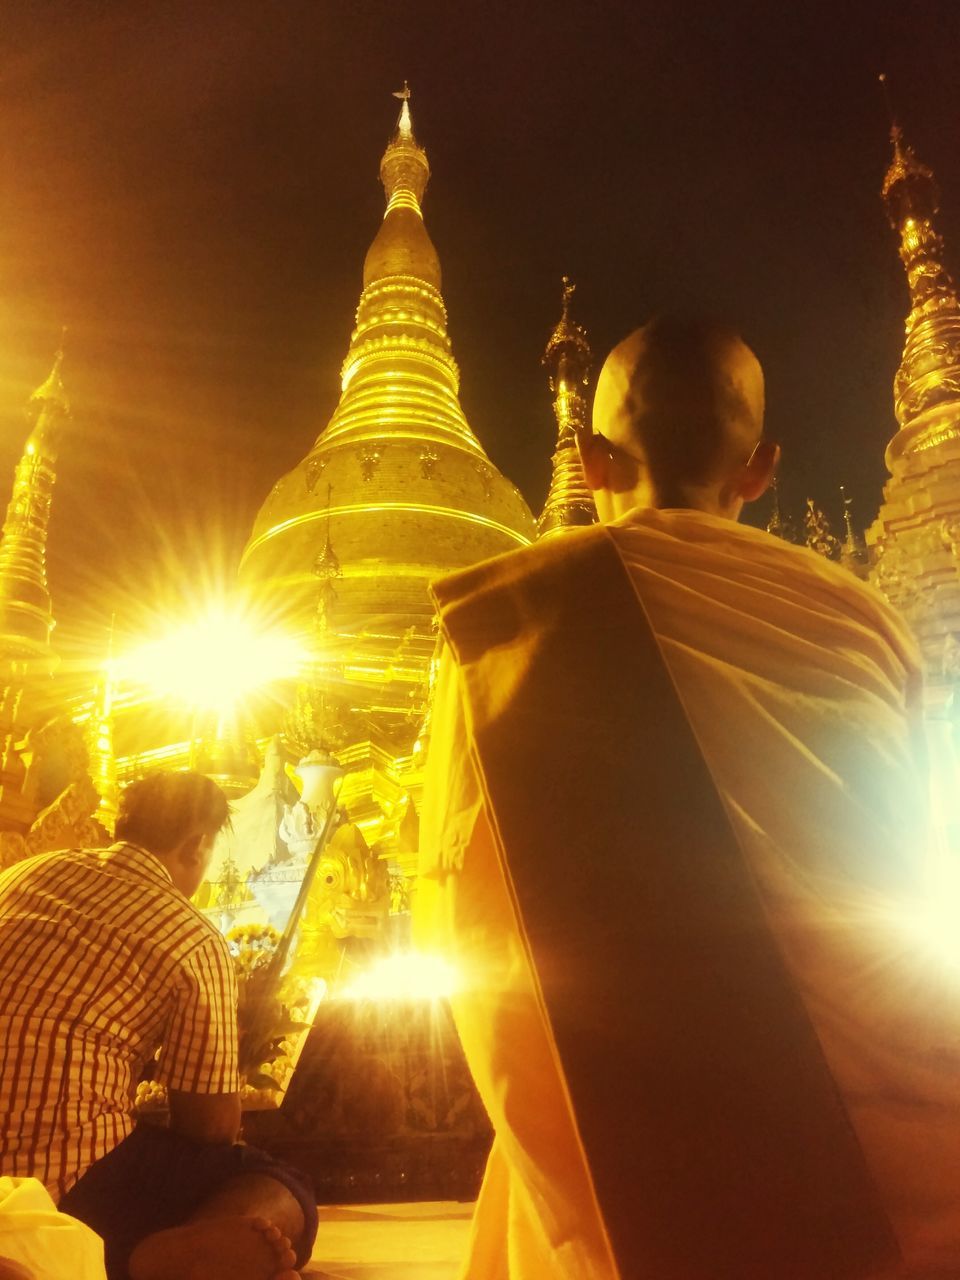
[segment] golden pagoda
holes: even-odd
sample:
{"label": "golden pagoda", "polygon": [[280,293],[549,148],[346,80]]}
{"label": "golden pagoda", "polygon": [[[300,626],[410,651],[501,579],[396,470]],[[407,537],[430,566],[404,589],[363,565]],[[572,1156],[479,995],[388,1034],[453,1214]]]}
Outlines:
{"label": "golden pagoda", "polygon": [[557,446],[552,458],[552,477],[544,507],[537,523],[538,537],[542,538],[570,529],[595,523],[597,518],[593,496],[584,479],[577,446],[578,434],[590,430],[590,415],[586,396],[592,362],[592,354],[584,328],[570,318],[570,305],[576,286],[564,275],[562,282],[562,315],[548,342],[542,361],[549,372],[549,382],[558,431]]}
{"label": "golden pagoda", "polygon": [[60,434],[71,413],[61,377],[63,350],[59,350],[47,380],[31,395],[28,405],[31,430],[15,472],[12,495],[8,505],[0,539],[0,649],[5,665],[51,664],[50,638],[54,621],[46,570],[46,545]]}
{"label": "golden pagoda", "polygon": [[2,694],[0,698],[0,733],[3,745],[0,760],[0,822],[13,829],[28,827],[35,814],[35,807],[23,793],[24,765],[16,745],[21,734],[22,700],[28,684],[52,671],[57,662],[49,641],[55,624],[46,571],[46,547],[60,435],[71,414],[61,376],[63,350],[58,350],[49,376],[30,397],[26,410],[31,427],[22,455],[16,467],[12,491],[0,538],[0,663],[2,667]]}
{"label": "golden pagoda", "polygon": [[275,484],[258,515],[239,570],[245,590],[295,621],[304,636],[315,634],[319,591],[330,590],[322,565],[325,548],[335,548],[337,571],[335,602],[325,613],[323,652],[313,655],[322,679],[313,691],[322,713],[310,717],[300,697],[299,725],[312,724],[323,741],[301,741],[299,748],[333,748],[349,771],[341,797],[370,843],[396,835],[409,804],[414,745],[427,700],[427,679],[436,639],[427,583],[438,575],[534,540],[534,519],[516,487],[496,470],[467,422],[458,398],[459,373],[448,336],[439,259],[425,226],[421,207],[430,172],[427,156],[414,135],[409,88],[403,86],[399,119],[379,165],[387,203],[383,220],[366,256],[356,323],[343,365],[339,405],[307,456]]}
{"label": "golden pagoda", "polygon": [[866,536],[872,555],[871,579],[906,616],[920,643],[931,691],[940,687],[943,695],[958,677],[956,656],[960,634],[960,306],[955,285],[943,262],[944,244],[933,222],[939,206],[939,193],[931,170],[919,161],[895,124],[892,129],[893,157],[883,184],[883,197],[891,224],[899,236],[899,250],[909,284],[910,302],[902,360],[894,382],[895,413],[900,427],[886,449],[885,460],[890,473],[879,512]]}

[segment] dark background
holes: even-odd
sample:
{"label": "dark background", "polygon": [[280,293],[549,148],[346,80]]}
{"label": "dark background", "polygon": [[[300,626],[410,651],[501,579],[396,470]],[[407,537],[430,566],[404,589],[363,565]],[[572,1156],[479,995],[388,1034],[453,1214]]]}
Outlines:
{"label": "dark background", "polygon": [[69,326],[65,372],[76,421],[62,448],[50,543],[50,579],[59,616],[101,634],[111,608],[147,603],[173,609],[232,572],[256,511],[275,479],[304,455],[335,405],[366,251],[384,209],[376,170],[399,107],[389,93],[410,79],[415,125],[434,171],[424,210],[440,259],[465,412],[494,462],[518,483],[536,512],[545,494],[555,430],[539,355],[558,313],[560,274],[577,278],[576,310],[599,354],[658,308],[706,309],[739,323],[768,371],[768,428],[784,442],[784,501],[799,514],[809,493],[838,521],[840,483],[848,485],[861,525],[874,517],[884,476],[883,449],[895,429],[891,391],[907,305],[905,281],[878,194],[890,148],[877,72],[886,70],[907,136],[941,181],[948,262],[960,264],[960,5],[954,0],[883,0],[584,3],[384,3],[380,0],[233,0],[229,3],[5,3],[0,28],[0,473],[8,477],[25,438],[22,402],[47,372],[62,323]]}

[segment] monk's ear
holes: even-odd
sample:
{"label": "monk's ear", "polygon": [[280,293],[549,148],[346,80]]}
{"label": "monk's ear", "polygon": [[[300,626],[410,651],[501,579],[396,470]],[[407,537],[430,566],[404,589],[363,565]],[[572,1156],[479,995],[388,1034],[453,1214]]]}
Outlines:
{"label": "monk's ear", "polygon": [[587,430],[577,433],[577,445],[586,484],[593,492],[608,487],[608,473],[610,461],[609,447],[604,437]]}
{"label": "monk's ear", "polygon": [[740,497],[746,502],[754,501],[764,494],[772,482],[780,458],[781,450],[779,445],[771,441],[760,441],[744,467],[738,489]]}

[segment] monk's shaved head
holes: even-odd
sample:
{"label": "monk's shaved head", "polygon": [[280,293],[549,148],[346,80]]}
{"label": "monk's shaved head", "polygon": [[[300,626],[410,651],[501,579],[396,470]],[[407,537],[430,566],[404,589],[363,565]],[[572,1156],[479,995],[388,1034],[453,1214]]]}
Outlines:
{"label": "monk's shaved head", "polygon": [[712,482],[748,460],[761,436],[764,404],[763,373],[755,356],[734,331],[716,324],[660,317],[632,333],[609,354],[598,379],[593,418],[595,431],[644,463],[656,487],[669,490]]}

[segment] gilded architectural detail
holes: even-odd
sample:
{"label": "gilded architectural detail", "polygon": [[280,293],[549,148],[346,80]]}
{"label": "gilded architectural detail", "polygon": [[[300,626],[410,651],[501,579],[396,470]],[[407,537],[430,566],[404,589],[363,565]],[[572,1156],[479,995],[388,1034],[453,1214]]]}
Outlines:
{"label": "gilded architectural detail", "polygon": [[843,506],[844,536],[839,548],[839,559],[844,566],[858,577],[865,578],[868,570],[868,558],[866,546],[862,538],[854,528],[852,512],[852,503],[843,486],[841,486],[841,495]]}
{"label": "gilded architectural detail", "polygon": [[0,866],[7,867],[24,858],[66,847],[94,847],[109,843],[108,831],[96,816],[102,799],[90,772],[90,759],[84,728],[63,715],[28,733],[20,751],[24,772],[20,793],[32,815],[26,829],[0,831]]}
{"label": "gilded architectural detail", "polygon": [[591,429],[587,395],[592,359],[592,353],[583,327],[572,319],[570,309],[576,285],[565,275],[562,282],[562,315],[548,341],[542,362],[549,374],[549,387],[554,396],[553,406],[557,425],[557,446],[552,458],[552,476],[546,501],[538,522],[538,537],[545,537],[565,530],[595,523],[597,516],[592,494],[584,480],[577,445],[578,435]]}
{"label": "gilded architectural detail", "polygon": [[904,611],[919,640],[931,685],[930,702],[949,701],[950,689],[935,686],[945,680],[942,654],[948,636],[960,634],[960,575],[948,534],[960,516],[960,300],[945,261],[945,246],[935,224],[940,195],[931,169],[919,160],[896,124],[892,130],[892,159],[883,184],[883,197],[890,223],[897,235],[909,293],[903,356],[894,384],[894,408],[899,428],[885,450],[889,475],[880,512],[866,535],[872,561],[871,578],[897,607]]}
{"label": "gilded architectural detail", "polygon": [[937,410],[960,399],[960,307],[954,282],[944,263],[944,245],[933,220],[939,209],[939,191],[931,170],[917,159],[911,147],[904,142],[901,129],[895,125],[892,131],[894,156],[883,185],[883,196],[892,226],[899,236],[899,253],[906,272],[911,306],[905,323],[906,339],[902,362],[895,381],[895,407],[902,437],[890,446],[905,451],[933,448],[959,430],[952,413],[945,417]]}
{"label": "gilded architectural detail", "polygon": [[771,514],[765,527],[767,532],[785,541],[796,544],[803,540],[799,533],[793,520],[785,513],[781,500],[778,477],[774,475],[770,488],[772,503]]}
{"label": "gilded architectural detail", "polygon": [[34,392],[27,404],[31,430],[15,472],[13,488],[0,539],[0,658],[6,666],[6,678],[28,668],[49,667],[51,635],[54,619],[46,572],[46,544],[59,441],[71,413],[61,377],[63,354],[60,350],[47,380]]}
{"label": "gilded architectural detail", "polygon": [[473,467],[480,479],[485,498],[489,498],[493,495],[494,471],[491,465],[487,462],[478,458],[473,464]]}
{"label": "gilded architectural detail", "polygon": [[421,469],[421,476],[425,479],[432,479],[440,456],[433,446],[428,444],[423,447],[419,453],[419,457]]}
{"label": "gilded architectural detail", "polygon": [[369,481],[373,479],[375,475],[381,459],[381,452],[379,449],[367,447],[360,450],[359,455],[359,461],[361,473],[364,481]]}
{"label": "gilded architectural detail", "polygon": [[313,457],[308,460],[305,467],[305,481],[307,492],[312,494],[326,466],[326,459],[321,457]]}

